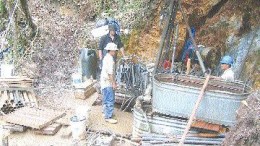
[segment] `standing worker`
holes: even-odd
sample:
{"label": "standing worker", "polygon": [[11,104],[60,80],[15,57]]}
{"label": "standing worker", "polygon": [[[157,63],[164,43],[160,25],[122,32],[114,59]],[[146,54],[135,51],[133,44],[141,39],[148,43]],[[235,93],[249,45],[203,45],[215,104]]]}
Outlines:
{"label": "standing worker", "polygon": [[[106,47],[108,43],[113,43],[117,45],[117,49],[121,51],[122,55],[125,56],[123,45],[123,42],[122,44],[120,36],[116,34],[116,29],[114,24],[110,24],[108,27],[109,31],[109,33],[101,38],[99,45],[99,49],[98,53],[100,61],[102,61],[103,57],[105,56],[107,52],[104,48]],[[116,59],[117,54],[115,54],[114,58]]]}
{"label": "standing worker", "polygon": [[234,77],[234,73],[231,68],[232,63],[233,65],[233,61],[232,57],[228,56],[224,56],[220,62],[221,64],[221,68],[224,72],[221,76],[222,79],[229,82],[233,82],[235,81]]}
{"label": "standing worker", "polygon": [[102,94],[103,96],[103,111],[105,115],[105,121],[110,123],[112,124],[116,124],[117,122],[117,120],[112,118],[114,109],[115,97],[116,82],[115,79],[115,63],[114,58],[116,55],[118,48],[117,50],[117,45],[113,43],[108,43],[106,47],[104,48],[107,52],[103,60],[103,66],[102,68],[100,81]]}

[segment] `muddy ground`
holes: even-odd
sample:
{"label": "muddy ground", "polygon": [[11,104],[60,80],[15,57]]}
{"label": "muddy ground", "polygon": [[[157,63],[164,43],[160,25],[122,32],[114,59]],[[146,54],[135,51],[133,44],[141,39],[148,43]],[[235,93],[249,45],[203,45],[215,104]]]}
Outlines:
{"label": "muddy ground", "polygon": [[[86,100],[75,99],[72,90],[66,90],[61,98],[57,97],[60,100],[55,100],[46,98],[44,99],[40,99],[40,107],[42,108],[46,107],[56,109],[70,111],[75,112],[75,109],[80,105],[87,105],[91,107],[89,122],[90,122],[88,127],[92,130],[97,132],[102,131],[114,133],[119,135],[126,136],[130,135],[132,131],[132,126],[133,118],[131,113],[127,112],[123,112],[118,109],[115,109],[115,116],[119,123],[113,125],[105,122],[101,111],[102,107],[100,106],[91,106],[99,95],[96,93]],[[63,126],[54,136],[42,135],[35,134],[34,130],[30,129],[27,129],[26,132],[20,133],[12,133],[9,137],[9,145],[12,146],[51,146],[64,146],[75,145],[75,142],[72,137],[66,138],[62,138],[62,135],[65,130],[65,126]],[[115,142],[115,145],[128,145],[124,141],[120,142]],[[86,143],[86,140],[84,140],[79,143],[82,144]],[[69,123],[69,120],[66,121]]]}

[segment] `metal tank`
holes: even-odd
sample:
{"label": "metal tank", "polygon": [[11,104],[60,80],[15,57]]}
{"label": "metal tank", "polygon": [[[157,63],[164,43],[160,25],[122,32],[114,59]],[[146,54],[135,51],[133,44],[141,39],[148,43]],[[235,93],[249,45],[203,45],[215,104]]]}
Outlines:
{"label": "metal tank", "polygon": [[[153,94],[152,103],[153,111],[156,112],[168,115],[186,118],[189,118],[197,100],[200,91],[205,79],[189,76],[181,75],[159,74],[154,76],[153,85]],[[203,99],[201,102],[196,114],[196,119],[198,119],[213,123],[229,126],[235,125],[236,121],[236,111],[239,107],[242,100],[245,100],[250,91],[251,88],[246,86],[239,82],[235,83],[230,83],[222,81],[216,80],[210,80]]]}

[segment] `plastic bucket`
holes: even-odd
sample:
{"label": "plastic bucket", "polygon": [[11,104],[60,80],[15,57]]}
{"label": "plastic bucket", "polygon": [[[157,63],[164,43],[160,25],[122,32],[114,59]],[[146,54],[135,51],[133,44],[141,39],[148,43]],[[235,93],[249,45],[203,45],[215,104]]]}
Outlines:
{"label": "plastic bucket", "polygon": [[73,139],[82,140],[86,138],[86,118],[84,117],[80,118],[76,116],[74,116],[70,118],[70,122],[72,134],[72,137]]}
{"label": "plastic bucket", "polygon": [[79,73],[73,73],[72,76],[72,81],[73,85],[75,85],[81,83],[82,83],[82,75]]}
{"label": "plastic bucket", "polygon": [[89,119],[90,107],[86,105],[82,106],[78,106],[76,109],[76,116],[79,117],[85,117],[86,122],[86,126],[90,125],[89,124]]}
{"label": "plastic bucket", "polygon": [[11,77],[13,75],[14,65],[6,64],[2,64],[1,67],[1,77]]}

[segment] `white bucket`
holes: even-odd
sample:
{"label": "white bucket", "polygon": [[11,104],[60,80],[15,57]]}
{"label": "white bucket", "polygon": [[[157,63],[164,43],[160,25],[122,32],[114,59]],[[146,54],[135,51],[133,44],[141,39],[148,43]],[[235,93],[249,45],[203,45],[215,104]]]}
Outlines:
{"label": "white bucket", "polygon": [[86,105],[82,106],[78,106],[76,109],[76,113],[75,111],[77,117],[81,118],[84,117],[85,117],[86,121],[86,126],[90,125],[89,124],[89,121],[90,107]]}
{"label": "white bucket", "polygon": [[0,145],[3,146],[8,146],[8,137],[10,134],[9,130],[7,130],[3,129],[3,127],[1,124],[0,129]]}
{"label": "white bucket", "polygon": [[81,118],[76,117],[78,116],[74,116],[70,118],[70,122],[72,134],[72,138],[76,140],[82,140],[86,138],[86,119],[85,117]]}
{"label": "white bucket", "polygon": [[11,77],[13,74],[14,69],[14,65],[10,64],[2,64],[1,67],[1,77]]}
{"label": "white bucket", "polygon": [[79,73],[73,73],[72,76],[72,81],[73,85],[75,85],[81,83],[82,83],[82,75]]}

